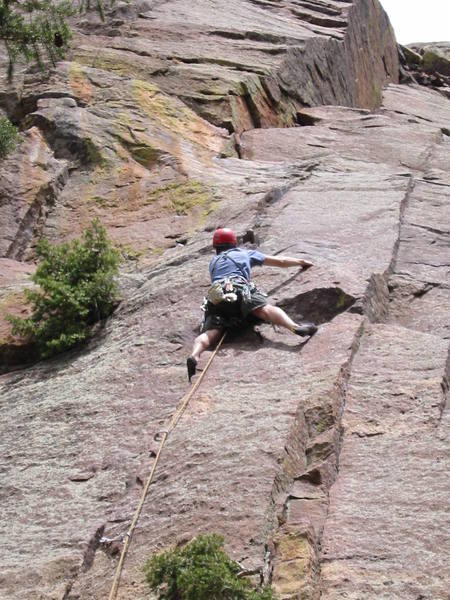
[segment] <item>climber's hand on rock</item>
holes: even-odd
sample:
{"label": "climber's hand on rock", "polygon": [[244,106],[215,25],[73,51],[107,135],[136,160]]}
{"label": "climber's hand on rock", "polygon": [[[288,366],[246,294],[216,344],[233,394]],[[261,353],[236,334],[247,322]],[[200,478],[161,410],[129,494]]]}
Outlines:
{"label": "climber's hand on rock", "polygon": [[309,261],[301,259],[300,258],[300,263],[301,265],[304,269],[305,270],[313,266],[313,263]]}

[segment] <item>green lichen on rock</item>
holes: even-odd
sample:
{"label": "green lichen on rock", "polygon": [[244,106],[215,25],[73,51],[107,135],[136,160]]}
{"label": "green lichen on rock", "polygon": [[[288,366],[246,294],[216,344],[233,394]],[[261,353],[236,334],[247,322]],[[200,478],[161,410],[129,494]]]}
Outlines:
{"label": "green lichen on rock", "polygon": [[306,536],[303,532],[289,531],[281,534],[275,541],[275,548],[276,562],[273,575],[273,584],[275,591],[283,597],[285,596],[298,593],[302,588],[311,557],[311,549],[310,544]]}
{"label": "green lichen on rock", "polygon": [[426,72],[430,73],[437,72],[446,75],[450,73],[450,59],[432,50],[427,48],[423,53],[422,62],[423,68]]}
{"label": "green lichen on rock", "polygon": [[135,122],[130,113],[122,112],[118,115],[115,125],[114,135],[122,146],[127,150],[136,162],[149,169],[155,166],[163,153],[163,151],[153,145],[150,138],[146,133],[146,128]]}
{"label": "green lichen on rock", "polygon": [[329,398],[325,396],[326,397],[321,397],[318,403],[305,410],[305,418],[308,429],[308,435],[310,440],[314,439],[317,435],[332,428],[335,424],[335,419],[332,404],[330,404]]}
{"label": "green lichen on rock", "polygon": [[325,415],[323,419],[317,424],[317,433],[322,433],[332,427],[334,423],[332,416],[328,415]]}
{"label": "green lichen on rock", "polygon": [[[75,51],[75,57],[78,63],[85,66],[103,70],[123,76],[137,76],[140,70],[139,67],[132,62],[121,59],[113,55],[98,55],[97,51],[94,55],[88,53],[82,54],[79,49]],[[82,52],[87,52],[84,48]]]}
{"label": "green lichen on rock", "polygon": [[95,204],[104,209],[110,208],[114,208],[119,206],[116,196],[110,195],[109,197],[93,194],[86,198],[87,203],[91,202]]}
{"label": "green lichen on rock", "polygon": [[186,215],[197,208],[201,208],[203,216],[210,213],[213,208],[213,204],[215,200],[214,194],[212,190],[201,182],[194,180],[188,180],[183,182],[178,182],[159,188],[147,196],[147,205],[163,198],[167,203],[167,207],[178,215]]}
{"label": "green lichen on rock", "polygon": [[120,250],[121,254],[125,260],[134,261],[139,261],[139,259],[143,256],[144,252],[143,250],[138,250],[134,248],[130,245],[129,244],[125,244],[120,246]]}
{"label": "green lichen on rock", "polygon": [[283,560],[289,560],[301,558],[302,559],[309,556],[309,543],[304,534],[299,532],[294,532],[293,531],[286,533],[281,539],[277,551]]}
{"label": "green lichen on rock", "polygon": [[157,163],[160,156],[161,156],[161,152],[157,149],[149,145],[142,144],[140,145],[134,145],[127,147],[130,153],[134,160],[143,166],[149,168]]}
{"label": "green lichen on rock", "polygon": [[176,135],[168,138],[164,148],[175,156],[184,154],[181,142],[187,140],[197,146],[202,146],[210,151],[220,152],[224,142],[224,137],[217,134],[209,123],[203,119],[179,100],[164,93],[155,85],[144,81],[135,79],[131,84],[133,100],[148,119],[159,128],[163,128]]}
{"label": "green lichen on rock", "polygon": [[379,84],[375,79],[372,83],[372,108],[377,108],[375,107],[381,106],[380,105],[382,101],[382,90],[379,85]]}
{"label": "green lichen on rock", "polygon": [[188,117],[188,109],[180,106],[168,96],[162,93],[160,89],[154,84],[140,80],[135,79],[132,83],[132,90],[134,98],[138,104],[147,114],[150,117],[161,122],[170,129],[177,131],[179,130],[180,122],[184,120]]}
{"label": "green lichen on rock", "polygon": [[105,166],[107,162],[105,157],[99,148],[91,138],[85,138],[84,141],[87,158],[89,162],[93,165],[98,165]]}
{"label": "green lichen on rock", "polygon": [[339,293],[336,306],[339,309],[344,309],[351,305],[353,301],[353,298],[340,289]]}

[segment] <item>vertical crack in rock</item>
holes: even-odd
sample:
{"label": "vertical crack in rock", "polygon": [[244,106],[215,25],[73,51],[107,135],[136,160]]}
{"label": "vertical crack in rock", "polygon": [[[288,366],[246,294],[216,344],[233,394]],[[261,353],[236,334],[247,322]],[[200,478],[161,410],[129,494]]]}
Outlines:
{"label": "vertical crack in rock", "polygon": [[[56,203],[63,190],[68,183],[71,174],[69,165],[64,161],[60,161],[56,151],[55,140],[50,139],[45,130],[33,122],[31,116],[37,109],[37,98],[32,96],[23,100],[15,99],[8,108],[14,122],[25,127],[22,134],[23,140],[19,152],[13,153],[9,159],[13,162],[5,172],[7,176],[2,186],[2,191],[12,205],[12,218],[8,216],[7,221],[11,230],[11,241],[8,247],[4,249],[4,257],[22,262],[28,258],[27,251],[32,243],[40,237],[44,228],[48,214]],[[15,179],[8,180],[11,173],[14,173]]]}
{"label": "vertical crack in rock", "polygon": [[81,567],[81,571],[84,572],[88,571],[91,567],[93,563],[96,552],[100,545],[100,541],[103,535],[105,528],[104,524],[97,529],[88,544],[86,551],[85,550],[83,561]]}
{"label": "vertical crack in rock", "polygon": [[359,303],[353,307],[350,311],[365,314],[371,322],[384,322],[388,319],[390,291],[389,290],[389,280],[395,269],[397,261],[400,244],[402,226],[410,197],[415,187],[415,181],[412,174],[408,174],[409,180],[406,192],[400,204],[397,237],[392,250],[392,257],[388,268],[382,273],[374,273],[371,277],[362,302],[362,308]]}
{"label": "vertical crack in rock", "polygon": [[449,338],[450,333],[447,315],[450,305],[450,296],[447,283],[448,259],[441,249],[448,247],[450,233],[446,224],[447,200],[445,192],[446,181],[444,173],[446,168],[442,158],[446,153],[446,142],[441,132],[433,145],[427,145],[423,153],[424,159],[421,165],[422,177],[418,177],[401,226],[401,245],[397,259],[392,268],[389,279],[389,321],[417,331],[427,332],[445,339]]}
{"label": "vertical crack in rock", "polygon": [[[389,321],[389,326],[377,326],[369,333],[365,350],[359,358],[352,381],[351,406],[346,417],[345,463],[331,509],[323,544],[323,581],[318,580],[314,597],[350,595],[346,590],[361,590],[362,580],[370,596],[379,594],[383,568],[375,573],[368,573],[367,562],[384,560],[383,552],[378,550],[389,548],[387,559],[395,565],[395,554],[403,555],[409,534],[391,519],[390,526],[396,528],[378,539],[371,539],[371,529],[356,540],[351,533],[337,530],[337,524],[344,530],[346,521],[336,522],[366,488],[362,482],[370,453],[373,457],[372,466],[378,464],[381,472],[386,471],[390,475],[382,482],[389,492],[376,486],[379,474],[373,473],[373,487],[369,488],[368,497],[354,520],[349,516],[347,522],[356,534],[363,522],[376,522],[376,494],[379,489],[385,504],[389,498],[395,515],[397,494],[399,505],[420,506],[421,517],[416,516],[417,522],[439,518],[439,505],[446,500],[436,501],[440,493],[439,485],[429,485],[433,475],[418,475],[423,452],[425,469],[434,461],[433,452],[444,439],[443,428],[433,433],[448,417],[446,412],[449,389],[450,360],[448,353],[440,386],[438,379],[442,363],[433,362],[442,359],[442,335],[434,331],[443,309],[436,303],[449,300],[442,288],[442,272],[428,267],[446,267],[445,263],[432,260],[437,255],[434,246],[445,241],[446,233],[441,231],[442,207],[445,203],[437,192],[430,192],[428,182],[410,177],[408,188],[400,207],[399,229],[390,264],[383,275],[373,275],[367,290],[364,306],[368,318],[373,322]],[[408,445],[396,456],[397,431],[389,421],[389,399],[384,405],[384,398],[390,394],[394,412],[398,411],[396,422],[401,420],[401,414],[417,411],[419,426],[411,421],[408,425],[418,427],[411,435],[412,446],[419,448],[411,465],[407,465],[410,452]],[[418,571],[411,575],[406,571],[401,575],[402,585],[393,575],[391,593],[399,597],[408,589],[413,594],[414,581],[427,579],[427,589],[440,596],[432,575],[438,569],[439,555],[430,551],[430,565],[418,563]],[[415,357],[420,375],[416,382],[412,376],[411,389],[402,409],[398,409],[404,379],[401,360],[397,363],[393,355],[394,347],[403,359],[413,361]],[[368,444],[364,450],[357,445],[352,446],[351,435],[362,437],[383,436],[378,443]],[[422,169],[427,172],[433,165],[433,148],[427,148]],[[394,317],[389,314],[394,287],[398,285],[396,313]],[[380,400],[371,413],[361,405],[365,398]],[[399,464],[404,490],[395,487],[395,463]],[[411,302],[424,298],[424,310],[411,308]],[[428,391],[428,406],[423,399],[420,408],[413,406],[418,397],[426,397]],[[347,561],[340,573],[335,566],[338,559]],[[425,327],[421,318],[428,310],[432,312]],[[442,468],[443,455],[438,454],[436,472]],[[365,416],[364,429],[359,424],[358,411]],[[351,552],[346,555],[346,548],[362,548],[362,553]],[[392,576],[392,566],[384,569],[388,578]],[[417,551],[411,542],[410,557]],[[342,431],[339,449],[345,444]],[[437,337],[426,335],[420,337],[423,330]],[[423,523],[415,528],[425,530]],[[435,229],[429,226],[439,222]],[[374,366],[367,364],[373,358]],[[414,482],[411,492],[407,489]],[[388,456],[382,456],[387,448]],[[401,322],[405,329],[397,326]],[[427,407],[431,414],[426,416]],[[388,386],[383,390],[385,380]],[[337,467],[339,471],[339,450]],[[420,542],[417,546],[423,552]],[[433,375],[426,373],[435,370]]]}
{"label": "vertical crack in rock", "polygon": [[442,392],[442,400],[440,405],[438,425],[442,424],[442,421],[444,414],[447,410],[448,400],[450,393],[450,348],[448,356],[445,370],[441,384]]}
{"label": "vertical crack in rock", "polygon": [[73,577],[71,581],[67,584],[65,592],[61,600],[68,600],[73,587],[81,573],[86,573],[92,567],[96,553],[101,543],[101,539],[104,533],[106,525],[104,524],[98,527],[94,534],[88,542],[86,549],[84,553],[83,560],[77,572]]}
{"label": "vertical crack in rock", "polygon": [[66,586],[66,588],[65,592],[62,598],[62,600],[68,600],[70,596],[70,592],[71,592],[73,585],[73,581]]}
{"label": "vertical crack in rock", "polygon": [[67,183],[69,175],[68,171],[65,167],[57,176],[55,180],[49,181],[47,186],[41,188],[30,205],[21,221],[18,229],[14,238],[6,252],[6,258],[17,260],[22,260],[31,243],[34,239],[38,238],[43,230],[48,213],[55,204],[62,190]]}
{"label": "vertical crack in rock", "polygon": [[282,467],[274,483],[268,519],[268,548],[270,552],[269,565],[265,569],[265,583],[271,582],[281,598],[316,598],[320,577],[321,536],[327,515],[329,490],[337,478],[339,469],[339,456],[342,439],[342,429],[341,422],[346,400],[347,386],[354,358],[364,331],[364,320],[355,333],[347,358],[340,368],[337,378],[330,383],[331,387],[310,405],[306,402],[300,405],[285,446],[285,453],[281,460]]}
{"label": "vertical crack in rock", "polygon": [[[286,447],[282,470],[274,485],[269,531],[270,567],[266,569],[266,582],[271,581],[282,598],[318,598],[321,576],[321,539],[329,508],[329,490],[338,478],[341,446],[343,442],[342,420],[345,408],[348,384],[354,359],[358,351],[360,340],[364,333],[366,319],[377,322],[387,320],[389,301],[388,280],[395,268],[399,251],[401,230],[406,209],[415,184],[413,177],[409,175],[408,187],[399,207],[398,234],[392,249],[391,261],[384,273],[372,275],[361,307],[353,306],[355,300],[349,296],[342,309],[365,315],[352,343],[350,355],[343,364],[328,396],[315,406],[301,406],[294,422]],[[299,297],[283,303],[292,312],[296,307],[303,313],[308,313],[308,317],[320,321],[320,314],[310,315],[308,307],[317,305],[317,297],[321,290],[314,290]],[[325,304],[329,304],[330,297],[343,292],[337,288],[333,290],[325,290]],[[335,316],[326,311],[321,322],[329,320]],[[444,378],[443,386],[444,396],[448,390],[448,378]],[[316,309],[320,313],[324,311],[323,301]]]}
{"label": "vertical crack in rock", "polygon": [[[298,506],[299,517],[290,519],[294,526],[294,537],[302,542],[300,545],[301,551],[295,560],[302,562],[303,577],[298,591],[306,598],[316,598],[320,593],[321,567],[321,543],[323,528],[329,511],[329,491],[339,476],[340,453],[343,441],[342,420],[345,408],[348,383],[351,375],[352,364],[359,348],[360,340],[364,333],[364,320],[354,338],[350,357],[342,366],[339,376],[335,383],[333,394],[333,411],[327,411],[323,405],[314,411],[305,412],[305,422],[308,428],[308,441],[306,445],[306,470],[302,475],[294,480],[283,507],[284,522],[281,528],[287,529],[287,534],[292,536],[292,529],[289,533],[289,512],[294,512],[292,505],[294,501]],[[369,321],[376,322],[385,321],[388,315],[389,299],[388,280],[395,268],[400,244],[401,229],[409,199],[414,187],[414,179],[410,174],[406,192],[399,206],[398,233],[392,251],[391,261],[384,273],[372,275],[364,297],[362,310],[357,306],[347,306],[351,312],[362,312]],[[329,428],[319,431],[318,423],[326,422]],[[273,537],[275,548],[280,530]],[[276,554],[274,564],[281,559]],[[311,437],[311,427],[315,435]]]}

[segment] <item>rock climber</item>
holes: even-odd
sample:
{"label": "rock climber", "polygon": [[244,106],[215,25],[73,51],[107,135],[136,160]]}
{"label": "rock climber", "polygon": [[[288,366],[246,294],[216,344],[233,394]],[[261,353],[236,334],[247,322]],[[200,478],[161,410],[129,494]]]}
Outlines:
{"label": "rock climber", "polygon": [[306,269],[312,266],[311,261],[283,256],[267,256],[257,250],[248,250],[238,247],[237,237],[233,230],[226,228],[218,228],[213,235],[213,246],[217,254],[210,262],[209,271],[212,284],[202,307],[204,314],[200,335],[195,339],[191,355],[187,358],[187,367],[189,382],[195,373],[198,362],[202,352],[219,341],[224,329],[245,325],[247,318],[253,316],[258,319],[279,325],[301,336],[312,336],[317,330],[316,325],[310,322],[296,323],[280,308],[268,303],[267,296],[250,281],[251,267],[264,265],[284,268],[296,266],[300,266]]}

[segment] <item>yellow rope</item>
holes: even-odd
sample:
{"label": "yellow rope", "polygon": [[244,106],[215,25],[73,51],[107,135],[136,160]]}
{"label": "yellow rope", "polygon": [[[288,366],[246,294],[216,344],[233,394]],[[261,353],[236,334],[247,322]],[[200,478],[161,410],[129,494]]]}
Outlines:
{"label": "yellow rope", "polygon": [[192,388],[183,398],[180,403],[178,408],[173,415],[167,429],[163,431],[159,447],[139,503],[130,526],[125,537],[125,541],[116,570],[114,579],[109,596],[109,600],[114,600],[116,599],[124,562],[132,536],[143,507],[152,479],[166,440],[171,431],[175,428],[188,404],[194,394],[200,385],[204,376],[222,344],[226,335],[225,331],[214,351],[210,357],[203,371]]}

